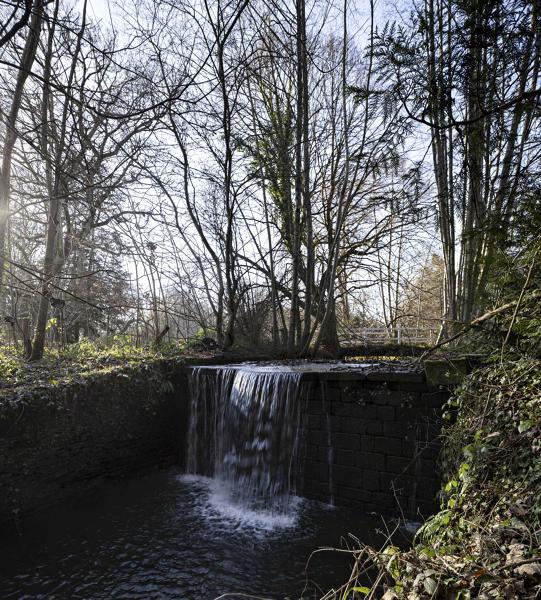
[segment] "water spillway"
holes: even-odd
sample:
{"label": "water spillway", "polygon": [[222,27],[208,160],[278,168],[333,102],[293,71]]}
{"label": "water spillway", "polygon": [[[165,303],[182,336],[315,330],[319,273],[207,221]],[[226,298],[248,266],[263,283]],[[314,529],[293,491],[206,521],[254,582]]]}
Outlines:
{"label": "water spillway", "polygon": [[355,507],[363,511],[402,516],[421,521],[433,512],[439,483],[436,462],[441,421],[439,411],[449,392],[427,384],[424,373],[401,363],[355,363],[294,361],[287,363],[246,363],[235,365],[193,367],[190,376],[190,415],[187,437],[186,472],[210,477],[220,490],[220,501],[241,510],[266,511],[275,514],[288,514],[295,496],[316,499],[332,505]]}
{"label": "water spillway", "polygon": [[213,477],[219,483],[231,501],[248,509],[287,513],[294,493],[299,472],[303,412],[301,408],[301,372],[232,366],[216,368],[193,368],[190,379],[191,405],[186,466],[187,473]]}

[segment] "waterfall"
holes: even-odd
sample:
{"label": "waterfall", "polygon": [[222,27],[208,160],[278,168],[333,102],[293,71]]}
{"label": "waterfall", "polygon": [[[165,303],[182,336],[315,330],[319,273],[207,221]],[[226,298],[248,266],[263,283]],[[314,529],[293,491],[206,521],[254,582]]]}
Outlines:
{"label": "waterfall", "polygon": [[191,408],[186,469],[189,474],[207,475],[216,479],[225,489],[230,500],[251,510],[270,510],[282,513],[287,512],[294,488],[298,467],[301,425],[300,373],[279,371],[267,368],[231,367],[197,367],[192,369],[190,380]]}

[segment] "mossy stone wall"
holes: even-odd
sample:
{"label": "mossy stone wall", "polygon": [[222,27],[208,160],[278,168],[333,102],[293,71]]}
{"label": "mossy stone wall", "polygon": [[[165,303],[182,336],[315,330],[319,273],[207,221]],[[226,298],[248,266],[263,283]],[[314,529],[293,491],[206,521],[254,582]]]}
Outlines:
{"label": "mossy stone wall", "polygon": [[165,361],[97,373],[78,383],[46,387],[16,394],[0,401],[0,519],[5,520],[57,501],[75,492],[84,493],[86,487],[103,478],[121,476],[146,467],[178,462],[183,448],[189,408],[187,376],[181,364]]}

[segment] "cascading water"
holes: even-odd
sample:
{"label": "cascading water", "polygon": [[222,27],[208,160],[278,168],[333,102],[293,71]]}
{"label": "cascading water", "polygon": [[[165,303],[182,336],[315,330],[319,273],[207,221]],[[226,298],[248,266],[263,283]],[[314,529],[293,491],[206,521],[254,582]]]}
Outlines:
{"label": "cascading water", "polygon": [[190,377],[191,410],[188,440],[188,455],[186,469],[189,474],[207,475],[218,481],[231,502],[251,510],[264,510],[283,514],[289,511],[297,473],[301,430],[301,373],[243,367],[194,368]]}

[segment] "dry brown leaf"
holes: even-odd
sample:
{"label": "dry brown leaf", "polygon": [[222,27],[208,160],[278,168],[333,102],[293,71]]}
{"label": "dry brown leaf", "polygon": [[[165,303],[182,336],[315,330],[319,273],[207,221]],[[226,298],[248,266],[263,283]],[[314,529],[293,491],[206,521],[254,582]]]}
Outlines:
{"label": "dry brown leaf", "polygon": [[534,562],[526,564],[520,565],[513,570],[519,575],[527,577],[532,579],[536,579],[541,578],[541,562]]}

